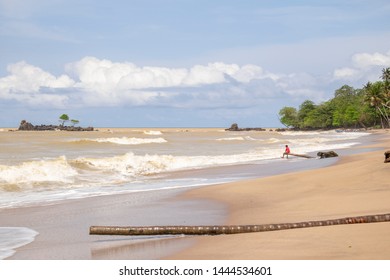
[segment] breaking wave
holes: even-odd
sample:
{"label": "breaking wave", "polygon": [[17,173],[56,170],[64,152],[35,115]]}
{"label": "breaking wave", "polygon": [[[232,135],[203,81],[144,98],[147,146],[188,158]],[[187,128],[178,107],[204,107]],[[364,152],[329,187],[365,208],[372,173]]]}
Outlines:
{"label": "breaking wave", "polygon": [[69,163],[65,156],[54,159],[45,159],[34,161],[30,161],[24,162],[18,165],[0,165],[0,186],[6,189],[12,190],[18,190],[20,186],[27,187],[33,187],[38,184],[43,183],[48,183],[52,182],[59,183],[72,183],[75,177],[78,173]]}

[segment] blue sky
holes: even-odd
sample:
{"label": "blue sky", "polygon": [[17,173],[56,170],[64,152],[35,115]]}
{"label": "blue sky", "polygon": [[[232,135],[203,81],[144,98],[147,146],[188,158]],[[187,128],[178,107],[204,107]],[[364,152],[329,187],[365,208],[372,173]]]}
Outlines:
{"label": "blue sky", "polygon": [[60,115],[66,112],[71,118],[80,120],[80,126],[111,127],[228,127],[234,121],[242,127],[281,127],[277,116],[283,106],[297,106],[308,98],[318,103],[333,97],[334,91],[345,83],[358,88],[368,81],[378,81],[382,68],[390,66],[390,2],[383,0],[296,1],[168,0],[115,0],[105,1],[93,0],[0,0],[0,127],[17,127],[23,118],[35,124],[56,124]]}

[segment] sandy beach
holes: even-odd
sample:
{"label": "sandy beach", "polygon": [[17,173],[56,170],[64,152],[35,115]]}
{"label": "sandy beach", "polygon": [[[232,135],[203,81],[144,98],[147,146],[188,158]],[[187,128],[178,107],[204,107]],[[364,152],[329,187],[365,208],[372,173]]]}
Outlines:
{"label": "sandy beach", "polygon": [[380,131],[377,143],[369,147],[376,149],[368,152],[362,147],[357,148],[361,152],[350,155],[341,155],[337,163],[327,167],[205,187],[157,192],[144,192],[96,197],[85,199],[71,200],[52,205],[3,209],[0,213],[1,226],[29,227],[39,232],[34,242],[16,249],[16,253],[8,259],[181,259],[185,260],[198,259],[272,259],[390,259],[390,223],[344,225],[268,232],[231,235],[192,237],[168,237],[148,238],[117,236],[89,236],[88,231],[90,225],[210,225],[217,224],[236,225],[278,223],[309,221],[373,214],[390,213],[390,190],[388,180],[390,164],[383,163],[384,158],[383,153],[390,148],[390,131]]}
{"label": "sandy beach", "polygon": [[[199,189],[185,193],[185,198],[198,199],[213,199],[228,205],[229,217],[227,224],[234,225],[243,225],[294,222],[329,219],[363,215],[390,213],[390,187],[388,178],[390,165],[383,163],[384,157],[383,153],[390,147],[390,134],[386,130],[380,142],[373,146],[380,150],[341,157],[335,165],[319,169],[280,175]],[[170,259],[267,259],[271,260],[286,259],[307,260],[311,259],[324,260],[359,259],[363,260],[390,259],[390,223],[375,223],[373,224],[354,224],[268,232],[231,235],[198,237],[194,246],[178,254],[171,255]]]}

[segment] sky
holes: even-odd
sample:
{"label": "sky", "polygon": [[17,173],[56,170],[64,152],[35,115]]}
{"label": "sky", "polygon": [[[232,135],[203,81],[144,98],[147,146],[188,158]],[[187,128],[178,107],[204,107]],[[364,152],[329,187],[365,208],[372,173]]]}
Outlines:
{"label": "sky", "polygon": [[390,67],[390,2],[386,0],[330,0],[326,1],[308,0],[247,0],[243,1],[225,0],[33,0],[0,0],[0,127],[17,127],[23,119],[35,124],[58,124],[59,116],[65,113],[72,119],[78,119],[80,126],[109,127],[229,127],[233,123],[238,123],[239,127],[283,127],[278,118],[278,111],[285,106],[297,107],[308,98],[318,104],[333,97],[335,90],[346,84],[360,89],[367,81],[379,81],[382,68]]}

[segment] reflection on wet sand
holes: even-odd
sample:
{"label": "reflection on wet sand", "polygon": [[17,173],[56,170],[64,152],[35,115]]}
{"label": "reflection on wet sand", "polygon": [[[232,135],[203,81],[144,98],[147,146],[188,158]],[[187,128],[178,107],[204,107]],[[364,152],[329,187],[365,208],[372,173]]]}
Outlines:
{"label": "reflection on wet sand", "polygon": [[104,240],[99,240],[94,242],[91,247],[91,258],[97,260],[122,259],[145,260],[153,260],[160,259],[168,255],[184,249],[190,246],[195,242],[193,238],[181,236],[164,236],[154,237],[147,236],[143,237],[134,238],[130,237],[127,238],[119,237],[120,238],[110,237]]}

